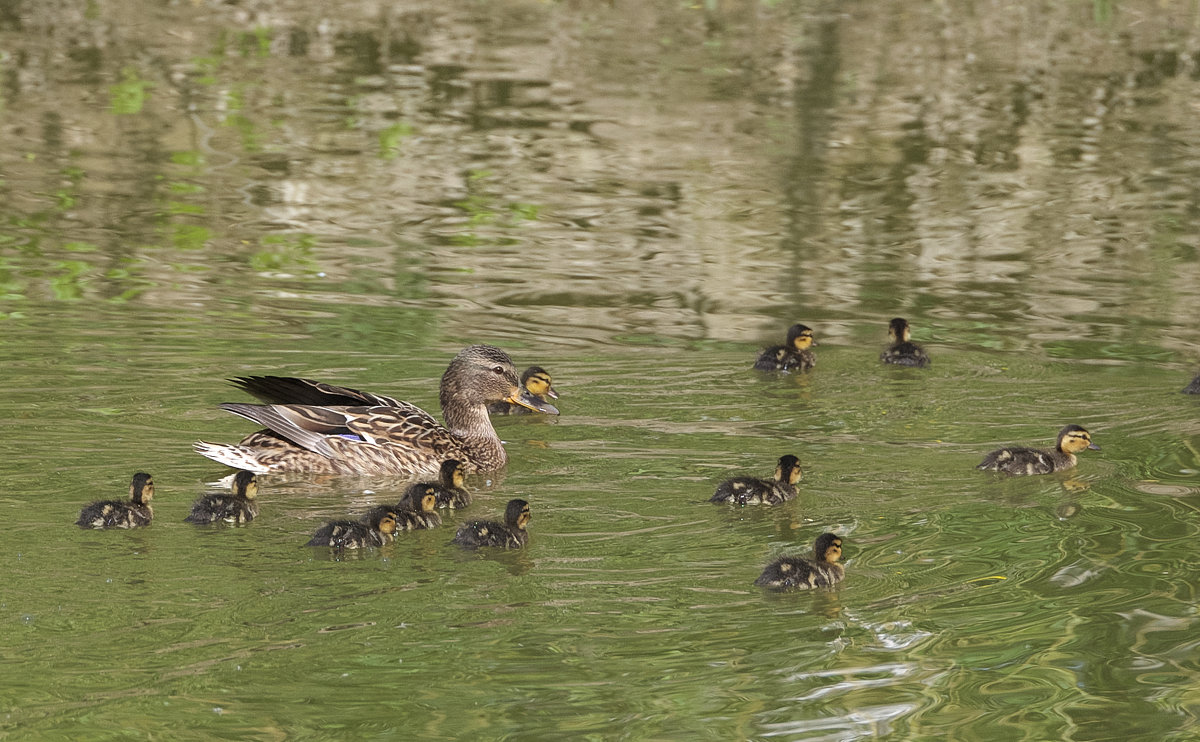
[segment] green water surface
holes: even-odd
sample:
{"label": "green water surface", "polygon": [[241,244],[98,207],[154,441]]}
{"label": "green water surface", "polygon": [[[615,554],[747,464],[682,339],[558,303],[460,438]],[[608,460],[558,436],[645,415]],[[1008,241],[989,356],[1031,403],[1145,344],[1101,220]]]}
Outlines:
{"label": "green water surface", "polygon": [[[553,2],[516,0],[371,3],[0,3],[0,662],[0,739],[266,739],[1185,741],[1200,738],[1199,582],[1200,398],[1179,394],[1200,363],[1200,116],[1200,15],[1192,4],[1143,0],[1030,4],[792,0]],[[395,500],[408,482],[385,479],[264,477],[259,518],[244,527],[193,527],[182,519],[228,470],[191,452],[193,440],[235,442],[253,428],[216,405],[246,399],[223,379],[256,373],[310,377],[407,399],[436,414],[438,377],[462,346],[487,341],[553,373],[562,416],[497,419],[512,461],[505,471],[470,481],[476,503],[435,531],[405,534],[388,547],[338,555],[302,546],[319,524]],[[763,565],[781,554],[804,553],[823,530],[844,537],[847,580],[835,589],[779,595],[752,586]],[[986,451],[1008,444],[1047,446],[1065,423],[1085,425],[1098,445],[1070,472],[1012,479],[973,470]],[[705,502],[725,477],[769,474],[782,454],[797,454],[806,473],[797,499],[778,507],[734,509]],[[513,496],[532,503],[531,543],[516,553],[465,553],[448,542],[461,519],[496,516]],[[155,476],[155,523],[135,532],[85,532],[72,525],[84,503],[123,496],[137,470]],[[797,321],[815,328],[817,368],[799,376],[754,373],[753,358]],[[893,316],[906,316],[934,360],[928,370],[883,367],[877,359]]]}

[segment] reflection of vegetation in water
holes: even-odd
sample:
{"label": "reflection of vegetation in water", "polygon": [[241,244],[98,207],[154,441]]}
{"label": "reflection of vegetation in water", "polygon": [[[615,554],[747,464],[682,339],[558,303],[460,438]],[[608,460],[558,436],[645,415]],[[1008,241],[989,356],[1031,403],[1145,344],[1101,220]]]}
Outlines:
{"label": "reflection of vegetation in water", "polygon": [[380,131],[379,136],[380,157],[385,160],[394,160],[400,153],[400,146],[404,140],[412,135],[415,131],[410,123],[400,121]]}
{"label": "reflection of vegetation in water", "polygon": [[257,272],[291,270],[299,272],[316,272],[317,266],[312,257],[312,249],[316,240],[311,234],[278,234],[265,236],[258,240],[262,249],[252,254],[249,259],[250,267]]}
{"label": "reflection of vegetation in water", "polygon": [[147,95],[147,89],[152,85],[148,82],[141,79],[136,69],[132,67],[125,67],[122,71],[122,80],[110,87],[110,107],[113,113],[121,115],[137,114],[142,111]]}
{"label": "reflection of vegetation in water", "polygon": [[254,121],[243,113],[247,91],[244,86],[238,85],[229,90],[226,97],[226,104],[229,112],[222,121],[223,125],[231,128],[238,132],[241,137],[242,149],[247,152],[259,152],[262,148],[261,141],[262,137]]}
{"label": "reflection of vegetation in water", "polygon": [[495,174],[486,170],[471,170],[467,177],[467,196],[453,204],[468,215],[467,226],[472,230],[454,235],[451,241],[455,244],[470,246],[485,244],[510,244],[516,241],[512,238],[498,238],[486,239],[473,230],[480,227],[493,226],[507,229],[517,226],[522,222],[536,220],[540,213],[540,207],[534,204],[518,202],[499,203],[496,197],[486,192],[486,183]]}

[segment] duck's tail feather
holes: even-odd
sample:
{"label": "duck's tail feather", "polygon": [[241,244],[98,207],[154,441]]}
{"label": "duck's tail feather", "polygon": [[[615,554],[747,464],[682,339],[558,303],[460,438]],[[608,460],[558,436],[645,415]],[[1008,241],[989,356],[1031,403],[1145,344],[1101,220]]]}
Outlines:
{"label": "duck's tail feather", "polygon": [[196,441],[193,446],[195,452],[215,461],[234,468],[253,472],[257,474],[263,474],[270,473],[271,469],[258,461],[253,450],[239,445],[211,443],[204,441]]}

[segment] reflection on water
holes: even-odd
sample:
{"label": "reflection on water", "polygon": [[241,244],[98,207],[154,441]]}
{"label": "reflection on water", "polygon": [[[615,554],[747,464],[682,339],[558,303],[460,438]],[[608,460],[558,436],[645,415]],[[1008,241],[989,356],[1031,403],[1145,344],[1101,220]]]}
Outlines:
{"label": "reflection on water", "polygon": [[[793,2],[410,2],[327,6],[302,1],[211,4],[0,4],[0,358],[4,379],[0,507],[8,524],[3,656],[33,669],[5,680],[12,706],[0,727],[44,738],[115,727],[159,737],[182,719],[206,736],[425,736],[856,739],[869,737],[992,739],[1165,739],[1185,734],[1197,713],[1193,576],[1200,433],[1195,400],[1177,392],[1196,373],[1200,271],[1196,240],[1197,10],[1149,1],[1036,6]],[[181,522],[191,501],[224,472],[189,452],[192,439],[236,440],[247,429],[215,405],[240,398],[221,378],[270,371],[377,389],[436,411],[436,382],[453,352],[474,341],[501,343],[521,366],[545,365],[561,393],[561,419],[497,420],[513,461],[501,476],[471,483],[478,502],[439,530],[405,535],[388,548],[338,556],[301,546],[319,523],[398,498],[406,481],[278,478],[264,483],[261,516],[245,528],[197,529]],[[805,549],[823,529],[846,535],[848,580],[837,592],[765,596],[750,584],[770,557]],[[1047,445],[1066,422],[1085,424],[1102,447],[1064,474],[1011,480],[972,471],[982,454],[1002,444]],[[777,509],[719,509],[704,502],[723,477],[763,471],[793,450],[806,468],[799,499]],[[154,527],[133,533],[85,533],[68,526],[84,502],[121,495],[133,470],[151,471],[159,484]],[[493,514],[514,495],[535,503],[528,551],[468,554],[448,545],[455,519]],[[812,374],[748,374],[756,352],[797,321],[813,326],[821,342]],[[906,315],[935,363],[925,372],[879,366],[888,318]]]}

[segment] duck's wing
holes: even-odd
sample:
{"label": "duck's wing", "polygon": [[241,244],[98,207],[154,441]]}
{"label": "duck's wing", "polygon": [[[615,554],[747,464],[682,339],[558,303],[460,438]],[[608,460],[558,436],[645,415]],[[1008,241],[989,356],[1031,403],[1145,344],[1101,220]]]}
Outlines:
{"label": "duck's wing", "polygon": [[329,458],[344,457],[348,445],[369,444],[425,450],[437,454],[458,449],[459,440],[430,415],[414,405],[361,407],[301,405],[222,403],[221,408],[260,424],[296,445]]}
{"label": "duck's wing", "polygon": [[412,406],[404,402],[385,396],[346,387],[342,387],[304,378],[273,376],[249,376],[230,379],[231,383],[263,402],[273,404],[326,406],[382,406],[397,407]]}

